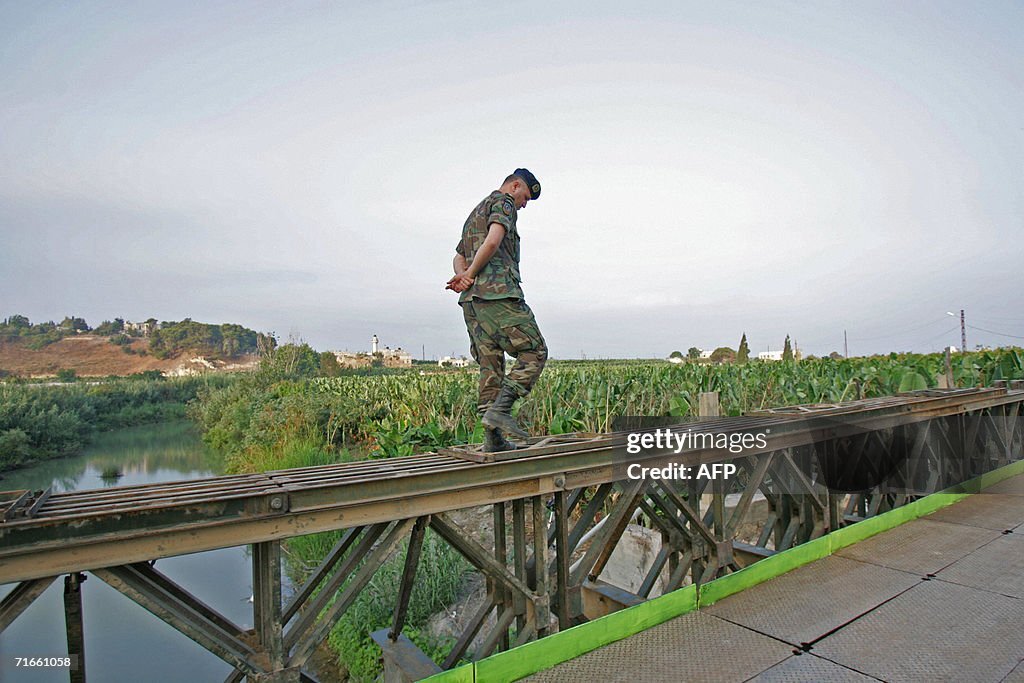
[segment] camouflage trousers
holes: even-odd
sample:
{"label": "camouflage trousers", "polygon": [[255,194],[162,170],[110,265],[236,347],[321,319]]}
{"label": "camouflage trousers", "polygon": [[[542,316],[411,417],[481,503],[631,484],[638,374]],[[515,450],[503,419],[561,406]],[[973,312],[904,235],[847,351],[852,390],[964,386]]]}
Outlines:
{"label": "camouflage trousers", "polygon": [[[522,299],[507,298],[494,300],[475,299],[462,303],[464,317],[471,342],[471,355],[480,366],[479,395],[478,409],[483,413],[497,397],[503,384],[512,388],[518,397],[523,397],[530,391],[542,371],[547,359],[547,348],[532,311]],[[505,371],[505,353],[518,361],[506,377]]]}

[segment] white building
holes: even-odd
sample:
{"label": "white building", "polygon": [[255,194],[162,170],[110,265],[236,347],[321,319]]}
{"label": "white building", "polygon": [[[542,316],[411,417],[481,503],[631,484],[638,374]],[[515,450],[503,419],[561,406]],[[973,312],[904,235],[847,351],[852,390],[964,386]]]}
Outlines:
{"label": "white building", "polygon": [[385,365],[390,367],[397,366],[412,366],[412,355],[401,348],[392,349],[385,345],[384,348],[380,351]]}
{"label": "white building", "polygon": [[460,367],[458,368],[467,367],[470,365],[470,361],[464,357],[457,358],[450,356],[445,356],[439,360],[438,365],[441,366]]}
{"label": "white building", "polygon": [[774,361],[781,361],[782,359],[783,351],[766,351],[758,353],[757,357],[759,360]]}

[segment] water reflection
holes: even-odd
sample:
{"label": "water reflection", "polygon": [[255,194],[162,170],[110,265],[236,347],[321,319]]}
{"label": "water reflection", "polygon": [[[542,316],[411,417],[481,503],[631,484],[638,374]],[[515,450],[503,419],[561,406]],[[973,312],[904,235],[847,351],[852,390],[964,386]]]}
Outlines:
{"label": "water reflection", "polygon": [[122,486],[215,476],[223,472],[223,464],[220,457],[202,444],[190,422],[179,421],[131,428],[105,433],[78,455],[41,462],[27,468],[0,474],[0,489],[6,490],[24,488],[38,489],[52,486],[55,492],[105,487],[101,475],[106,468],[113,468],[123,473],[116,485]]}

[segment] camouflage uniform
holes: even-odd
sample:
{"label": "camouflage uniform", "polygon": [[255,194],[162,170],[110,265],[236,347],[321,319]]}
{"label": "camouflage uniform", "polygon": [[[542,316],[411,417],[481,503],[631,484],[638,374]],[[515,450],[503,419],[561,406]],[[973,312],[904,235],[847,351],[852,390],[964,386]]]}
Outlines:
{"label": "camouflage uniform", "polygon": [[[480,364],[479,409],[483,413],[497,397],[504,382],[521,398],[529,392],[541,373],[547,359],[547,347],[531,310],[524,300],[519,269],[520,251],[520,238],[516,228],[517,210],[511,196],[495,190],[476,207],[467,219],[456,251],[470,263],[485,240],[491,223],[497,223],[505,227],[505,236],[497,250],[478,274],[473,285],[459,295],[471,343],[471,355]],[[518,360],[513,369],[505,376],[505,353]]]}

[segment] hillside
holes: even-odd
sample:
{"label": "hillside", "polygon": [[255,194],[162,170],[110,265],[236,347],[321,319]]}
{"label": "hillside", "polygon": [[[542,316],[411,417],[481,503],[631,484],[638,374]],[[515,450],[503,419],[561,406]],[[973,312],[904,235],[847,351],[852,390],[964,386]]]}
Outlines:
{"label": "hillside", "polygon": [[259,360],[253,355],[241,356],[230,361],[208,360],[194,353],[185,352],[166,359],[159,359],[150,354],[142,355],[148,349],[149,343],[145,338],[132,339],[130,347],[136,353],[126,353],[121,346],[113,344],[104,336],[81,334],[63,338],[38,350],[29,349],[22,340],[0,341],[0,375],[5,371],[16,376],[31,377],[53,376],[61,369],[72,369],[80,376],[128,375],[151,370],[158,370],[170,375],[191,374],[197,372],[253,369]]}

